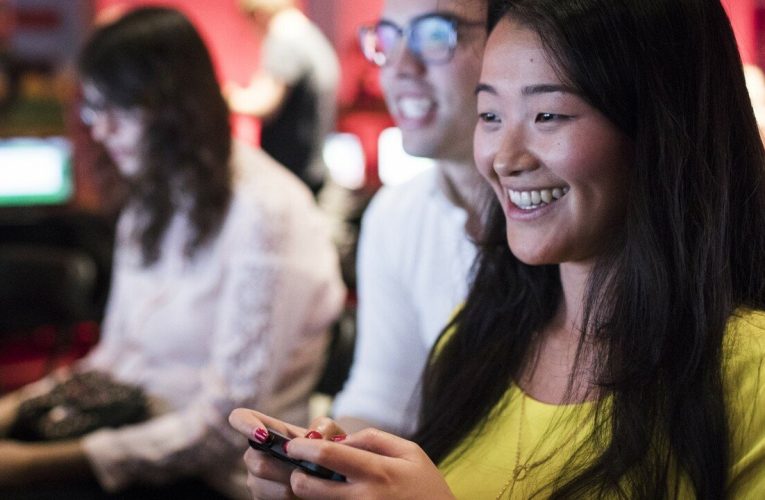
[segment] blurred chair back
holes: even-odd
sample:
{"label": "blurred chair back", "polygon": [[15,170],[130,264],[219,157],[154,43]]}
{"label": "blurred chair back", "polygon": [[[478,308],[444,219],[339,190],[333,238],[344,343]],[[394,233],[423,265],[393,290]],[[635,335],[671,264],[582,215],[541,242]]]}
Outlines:
{"label": "blurred chair back", "polygon": [[58,366],[69,364],[82,355],[96,342],[98,335],[95,320],[99,314],[96,299],[97,266],[94,257],[80,250],[33,244],[2,243],[0,247],[0,354],[0,393],[18,388],[43,376]]}
{"label": "blurred chair back", "polygon": [[332,328],[332,336],[327,355],[326,365],[314,390],[327,396],[334,397],[342,388],[349,374],[353,360],[356,337],[356,306],[354,301],[348,301],[344,310]]}
{"label": "blurred chair back", "polygon": [[77,322],[93,319],[96,315],[94,301],[97,272],[96,262],[87,254],[78,250],[31,244],[2,244],[0,248],[0,338],[7,335],[28,331],[42,325],[52,325],[66,330]]}

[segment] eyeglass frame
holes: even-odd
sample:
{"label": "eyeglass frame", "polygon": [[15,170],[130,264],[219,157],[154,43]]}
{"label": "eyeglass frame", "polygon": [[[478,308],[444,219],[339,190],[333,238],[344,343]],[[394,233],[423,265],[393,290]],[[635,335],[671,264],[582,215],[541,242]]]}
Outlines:
{"label": "eyeglass frame", "polygon": [[[405,41],[405,47],[424,64],[446,64],[453,58],[459,41],[459,31],[461,27],[472,27],[485,26],[484,21],[470,21],[454,14],[438,12],[429,12],[411,19],[406,26],[402,27],[395,23],[386,19],[381,19],[374,23],[366,24],[359,28],[358,33],[360,47],[366,60],[379,67],[383,67],[389,64],[391,58],[380,52],[373,51],[369,54],[366,49],[365,39],[370,35],[377,36],[376,32],[382,24],[393,28],[397,34],[396,47],[400,47],[400,42]],[[442,59],[432,60],[424,58],[419,50],[415,50],[411,44],[412,38],[411,36],[415,26],[425,20],[432,18],[438,18],[447,21],[451,29],[448,54]],[[376,60],[375,55],[380,55],[386,59],[382,61]]]}
{"label": "eyeglass frame", "polygon": [[130,120],[139,116],[140,109],[134,108],[122,108],[118,106],[111,105],[104,103],[95,103],[84,101],[79,104],[79,119],[86,127],[93,127],[97,120],[101,117],[112,116],[120,121]]}

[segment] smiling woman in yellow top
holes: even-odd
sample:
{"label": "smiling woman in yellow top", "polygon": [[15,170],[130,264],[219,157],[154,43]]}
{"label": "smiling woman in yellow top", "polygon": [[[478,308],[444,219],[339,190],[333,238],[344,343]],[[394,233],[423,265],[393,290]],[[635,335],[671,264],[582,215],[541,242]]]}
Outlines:
{"label": "smiling woman in yellow top", "polygon": [[[475,132],[475,164],[495,192],[471,290],[425,370],[417,444],[372,430],[355,433],[338,443],[297,438],[290,443],[289,456],[318,462],[347,476],[347,484],[334,484],[292,472],[291,491],[303,498],[628,498],[765,498],[765,258],[765,156],[748,96],[732,30],[719,0],[489,0],[489,36],[477,91],[478,121]],[[240,411],[231,420],[243,432],[274,421]]]}
{"label": "smiling woman in yellow top", "polygon": [[732,33],[723,9],[717,1],[496,0],[490,7],[490,31],[478,90],[478,119],[475,136],[476,165],[495,191],[497,201],[471,295],[454,321],[455,331],[428,369],[424,386],[423,418],[417,440],[441,467],[453,492],[462,498],[592,498],[718,498],[729,494],[765,495],[765,319],[759,311],[765,308],[765,164]]}
{"label": "smiling woman in yellow top", "polygon": [[439,462],[452,492],[463,498],[677,498],[765,497],[765,317],[765,305],[765,163],[731,30],[721,4],[709,0],[607,1],[499,0],[491,2],[488,39],[477,96],[479,118],[475,134],[476,164],[497,197],[471,296],[453,322],[454,330],[432,362],[425,377],[422,421],[416,438],[434,461]]}

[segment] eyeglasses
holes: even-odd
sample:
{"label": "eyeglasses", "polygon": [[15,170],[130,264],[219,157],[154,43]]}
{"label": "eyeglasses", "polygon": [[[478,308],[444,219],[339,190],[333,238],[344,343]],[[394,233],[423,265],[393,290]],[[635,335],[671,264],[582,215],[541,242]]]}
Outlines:
{"label": "eyeglasses", "polygon": [[96,103],[84,102],[80,105],[79,112],[80,120],[86,126],[91,127],[101,118],[107,117],[122,122],[137,118],[140,114],[140,110],[136,108],[126,109],[102,103]]}
{"label": "eyeglasses", "polygon": [[442,64],[452,60],[458,41],[458,34],[461,27],[474,27],[483,26],[484,22],[470,22],[457,17],[443,14],[431,13],[414,18],[407,27],[403,28],[390,21],[382,20],[372,25],[362,26],[359,31],[361,48],[366,59],[378,66],[384,66],[389,63],[393,55],[400,45],[401,40],[406,39],[406,47],[425,64]]}
{"label": "eyeglasses", "polygon": [[81,122],[88,127],[92,127],[99,117],[105,114],[106,110],[103,106],[97,106],[90,104],[86,103],[82,103],[79,108],[79,114]]}

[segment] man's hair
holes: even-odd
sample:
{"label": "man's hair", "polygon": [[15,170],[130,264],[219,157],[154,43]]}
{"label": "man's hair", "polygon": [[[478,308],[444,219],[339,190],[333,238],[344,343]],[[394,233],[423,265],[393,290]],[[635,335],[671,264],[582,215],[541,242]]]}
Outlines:
{"label": "man's hair", "polygon": [[[719,0],[491,0],[489,27],[508,19],[536,33],[558,75],[632,141],[633,153],[624,195],[626,217],[594,269],[588,285],[577,361],[587,345],[595,349],[594,382],[609,396],[598,402],[592,439],[576,452],[553,485],[553,498],[615,497],[626,498],[666,498],[676,496],[679,477],[688,478],[697,498],[723,498],[729,464],[729,434],[722,380],[722,347],[727,321],[738,307],[765,310],[765,156],[745,85],[741,62],[729,20]],[[525,266],[508,249],[505,219],[497,201],[480,252],[477,273],[465,306],[452,323],[453,337],[434,355],[425,375],[420,429],[416,438],[433,459],[440,462],[472,431],[486,424],[491,411],[533,354],[540,330],[553,318],[562,295],[558,266]],[[593,455],[590,443],[604,443]]]}
{"label": "man's hair", "polygon": [[92,85],[104,96],[107,105],[124,109],[140,109],[145,119],[141,171],[136,179],[132,179],[132,201],[142,212],[142,223],[135,234],[141,243],[145,265],[153,262],[159,257],[159,243],[175,208],[171,199],[171,186],[181,183],[191,202],[190,216],[194,231],[186,249],[189,256],[218,229],[230,199],[231,179],[229,160],[231,149],[231,138],[228,109],[220,90],[211,59],[203,40],[187,18],[177,11],[169,8],[149,7],[134,10],[94,32],[85,45],[79,59],[79,70],[82,80]]}

